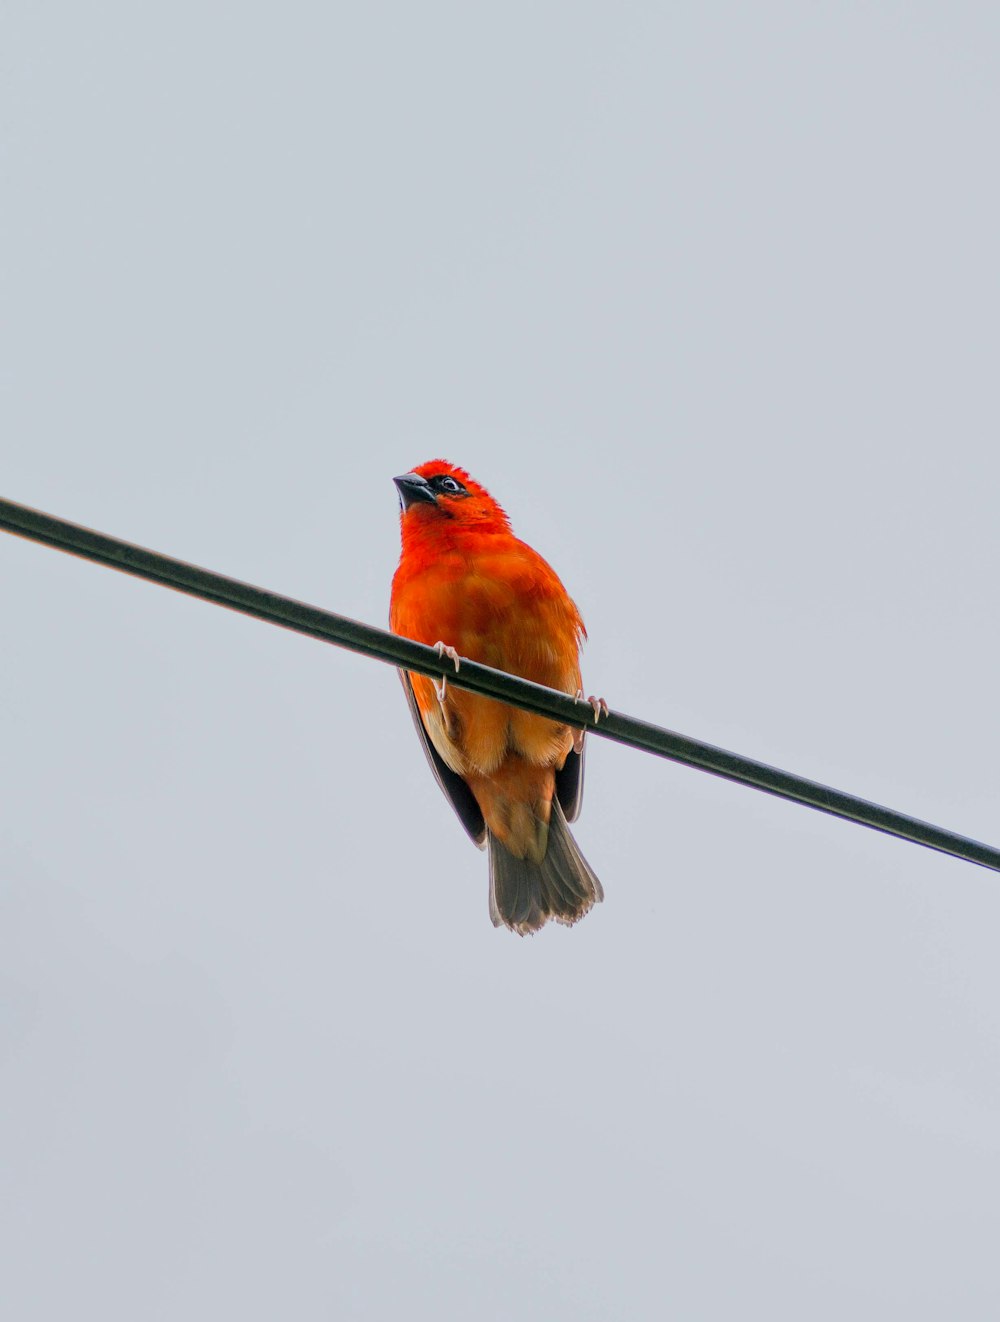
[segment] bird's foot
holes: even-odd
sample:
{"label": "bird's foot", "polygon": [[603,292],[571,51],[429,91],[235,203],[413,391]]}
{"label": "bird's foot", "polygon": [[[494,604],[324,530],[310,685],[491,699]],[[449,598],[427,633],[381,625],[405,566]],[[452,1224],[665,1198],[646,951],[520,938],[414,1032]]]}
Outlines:
{"label": "bird's foot", "polygon": [[[607,718],[609,711],[608,704],[605,699],[592,696],[584,697],[583,689],[576,691],[575,697],[576,701],[586,701],[593,709],[595,724],[603,717]],[[578,754],[582,752],[586,730],[577,728],[574,732],[574,742],[573,746],[574,752]]]}
{"label": "bird's foot", "polygon": [[[458,652],[452,647],[439,640],[432,647],[440,657],[448,656],[454,663],[456,674],[460,668],[460,658]],[[435,689],[439,702],[443,707],[447,694],[447,678],[442,676],[439,683],[435,683]]]}

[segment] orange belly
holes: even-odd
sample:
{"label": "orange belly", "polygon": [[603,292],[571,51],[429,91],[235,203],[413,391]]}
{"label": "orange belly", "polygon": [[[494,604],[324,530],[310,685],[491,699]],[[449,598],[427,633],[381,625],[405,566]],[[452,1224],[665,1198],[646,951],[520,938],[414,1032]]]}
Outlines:
{"label": "orange belly", "polygon": [[[570,694],[580,690],[578,651],[582,627],[577,610],[544,560],[510,552],[478,557],[473,564],[464,556],[446,557],[419,573],[395,583],[391,621],[394,631],[431,646],[440,641],[454,648],[460,655]],[[430,740],[447,765],[466,780],[479,803],[488,827],[518,857],[544,858],[555,771],[563,765],[574,740],[570,727],[449,685],[443,706],[439,701],[432,679],[411,673],[414,695]]]}

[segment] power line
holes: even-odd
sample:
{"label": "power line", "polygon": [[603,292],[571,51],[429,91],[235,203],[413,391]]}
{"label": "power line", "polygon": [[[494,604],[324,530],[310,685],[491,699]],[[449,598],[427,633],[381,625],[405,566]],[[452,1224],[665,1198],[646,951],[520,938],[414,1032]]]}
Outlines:
{"label": "power line", "polygon": [[762,763],[611,710],[597,722],[589,703],[463,658],[457,675],[452,662],[422,644],[152,551],[0,498],[0,529],[306,635],[414,671],[438,678],[444,676],[457,686],[575,726],[589,728],[595,734],[950,855],[1000,872],[1000,849]]}

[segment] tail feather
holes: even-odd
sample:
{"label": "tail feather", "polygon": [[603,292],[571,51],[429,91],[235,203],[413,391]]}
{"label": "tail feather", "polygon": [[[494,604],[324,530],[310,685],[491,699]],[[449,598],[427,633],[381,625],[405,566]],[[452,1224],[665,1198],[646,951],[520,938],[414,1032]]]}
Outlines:
{"label": "tail feather", "polygon": [[521,935],[537,932],[550,918],[567,925],[573,925],[604,897],[602,886],[571,835],[559,802],[553,799],[546,852],[540,863],[527,858],[519,859],[509,852],[492,832],[488,832],[490,892],[490,916],[495,926],[504,925]]}

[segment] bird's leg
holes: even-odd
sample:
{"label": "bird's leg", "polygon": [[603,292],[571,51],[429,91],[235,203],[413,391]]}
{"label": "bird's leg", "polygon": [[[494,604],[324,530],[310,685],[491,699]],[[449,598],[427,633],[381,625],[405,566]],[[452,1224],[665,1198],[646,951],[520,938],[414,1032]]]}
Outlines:
{"label": "bird's leg", "polygon": [[[599,722],[602,717],[606,718],[610,712],[606,699],[588,696],[585,700],[583,690],[579,689],[574,696],[577,701],[585,701],[593,708],[595,723]],[[574,729],[574,736],[573,751],[579,755],[582,751],[586,732],[585,728]]]}
{"label": "bird's leg", "polygon": [[[457,674],[460,668],[460,657],[456,650],[452,647],[439,640],[432,647],[440,657],[448,656],[453,662]],[[435,689],[439,702],[443,706],[447,693],[447,677],[442,676],[439,683],[435,683]]]}

